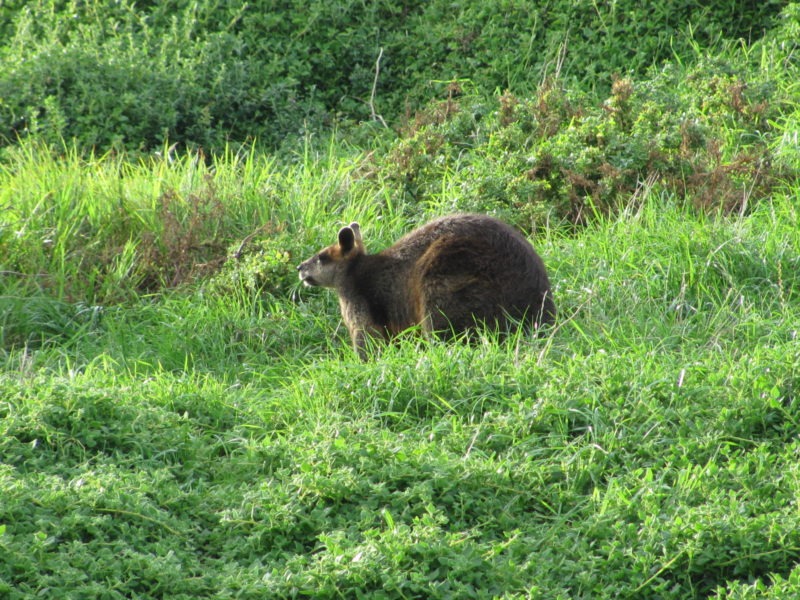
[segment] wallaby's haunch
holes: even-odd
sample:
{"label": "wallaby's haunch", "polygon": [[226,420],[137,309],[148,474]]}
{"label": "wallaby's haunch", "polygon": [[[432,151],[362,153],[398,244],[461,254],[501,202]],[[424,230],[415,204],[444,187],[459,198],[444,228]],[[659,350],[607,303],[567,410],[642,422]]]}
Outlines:
{"label": "wallaby's haunch", "polygon": [[338,294],[342,316],[357,351],[364,359],[367,336],[386,339],[412,326],[420,325],[425,333],[440,332],[445,335],[470,329],[478,324],[500,327],[508,325],[510,321],[524,321],[536,328],[552,322],[556,311],[545,266],[528,241],[511,226],[488,216],[469,214],[458,214],[437,219],[407,234],[392,246],[376,254],[366,254],[358,223],[352,223],[338,231],[338,241],[298,266],[299,277],[305,285],[333,288]]}

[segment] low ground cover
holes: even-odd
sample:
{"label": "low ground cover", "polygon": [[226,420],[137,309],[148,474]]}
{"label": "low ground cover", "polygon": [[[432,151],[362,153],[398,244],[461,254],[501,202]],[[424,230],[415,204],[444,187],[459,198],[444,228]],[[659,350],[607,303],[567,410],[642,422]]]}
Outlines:
{"label": "low ground cover", "polygon": [[71,308],[63,330],[3,347],[2,395],[1,588],[13,598],[55,593],[69,597],[472,597],[782,597],[797,591],[800,550],[797,387],[800,369],[797,199],[783,195],[742,219],[702,218],[652,197],[631,213],[598,222],[576,236],[552,234],[536,241],[550,268],[562,317],[557,329],[548,339],[483,340],[477,345],[407,341],[385,349],[379,360],[362,365],[348,348],[330,295],[307,292],[285,298],[195,288],[102,310],[91,319],[67,303],[42,297],[11,308],[3,296],[5,318],[45,319]]}

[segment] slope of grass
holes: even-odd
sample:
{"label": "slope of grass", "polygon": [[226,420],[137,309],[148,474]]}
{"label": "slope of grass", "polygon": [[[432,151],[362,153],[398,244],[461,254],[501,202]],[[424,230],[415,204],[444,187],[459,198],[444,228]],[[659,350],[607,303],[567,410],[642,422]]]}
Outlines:
{"label": "slope of grass", "polygon": [[[160,597],[388,597],[782,598],[800,591],[800,480],[798,435],[800,238],[796,195],[783,194],[741,218],[699,218],[652,194],[636,209],[590,225],[577,236],[546,235],[535,240],[550,269],[562,318],[552,337],[540,341],[521,337],[501,343],[489,336],[474,345],[421,342],[412,338],[384,349],[378,360],[363,365],[347,346],[331,295],[310,290],[263,296],[244,286],[213,292],[206,285],[92,311],[43,294],[12,297],[16,279],[4,277],[5,322],[36,317],[52,329],[4,341],[0,379],[0,589],[12,599],[46,595],[87,598]],[[382,225],[377,214],[352,206],[383,241],[407,228],[401,215]],[[307,223],[322,224],[324,209],[307,209]]]}
{"label": "slope of grass", "polygon": [[[622,80],[603,108],[579,106],[559,85],[542,85],[540,101],[501,95],[487,114],[469,113],[469,102],[434,105],[401,141],[371,140],[362,149],[314,141],[279,159],[230,148],[220,156],[164,152],[135,162],[118,155],[96,156],[24,142],[5,151],[0,166],[0,597],[139,598],[785,598],[800,595],[799,437],[800,195],[797,184],[795,35],[764,48],[759,68],[725,76],[726,62],[711,61],[717,70],[671,66],[649,84]],[[469,207],[496,211],[536,230],[534,241],[550,272],[561,316],[546,339],[483,337],[471,345],[404,338],[362,364],[349,347],[332,293],[300,288],[293,265],[332,240],[340,224],[360,219],[369,250],[377,250],[431,215]],[[630,159],[657,158],[670,142],[680,162],[616,172]],[[562,220],[549,196],[577,202],[580,226],[543,225]],[[531,179],[532,161],[549,148],[554,162],[547,178]],[[693,117],[686,122],[670,99],[685,99]]]}

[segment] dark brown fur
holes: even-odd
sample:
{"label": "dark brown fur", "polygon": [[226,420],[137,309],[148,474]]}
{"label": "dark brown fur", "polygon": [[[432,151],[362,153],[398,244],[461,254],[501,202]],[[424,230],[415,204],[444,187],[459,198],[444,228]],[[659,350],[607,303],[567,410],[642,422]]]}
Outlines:
{"label": "dark brown fur", "polygon": [[366,336],[388,338],[416,325],[420,325],[425,333],[438,332],[446,334],[468,330],[478,323],[502,327],[511,321],[524,320],[535,328],[553,321],[556,311],[545,266],[530,244],[519,232],[499,220],[484,215],[463,214],[443,217],[407,234],[390,247],[372,256],[366,253],[357,222],[340,230],[337,242],[298,266],[300,278],[307,285],[318,285],[335,289],[339,297],[342,315],[357,351],[365,357]]}

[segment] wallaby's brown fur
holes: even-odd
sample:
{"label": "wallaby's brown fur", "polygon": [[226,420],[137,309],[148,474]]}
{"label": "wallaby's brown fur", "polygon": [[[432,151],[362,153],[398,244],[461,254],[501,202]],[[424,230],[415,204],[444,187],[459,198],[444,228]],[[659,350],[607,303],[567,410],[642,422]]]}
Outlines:
{"label": "wallaby's brown fur", "polygon": [[492,326],[508,325],[510,320],[523,320],[537,328],[553,321],[556,311],[545,266],[528,241],[512,227],[494,218],[472,214],[459,214],[439,218],[407,234],[392,246],[376,254],[366,254],[358,223],[353,223],[339,230],[338,241],[298,266],[299,278],[307,285],[334,288],[338,295],[343,319],[350,333],[355,348],[364,358],[367,336],[387,339],[412,326],[420,325],[424,332],[462,332],[482,323]]}

